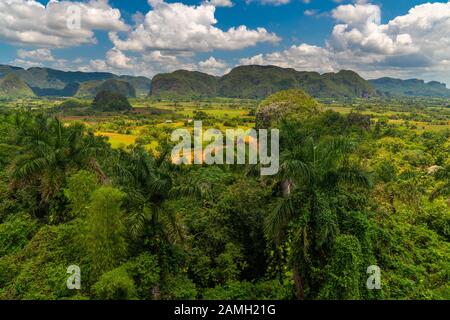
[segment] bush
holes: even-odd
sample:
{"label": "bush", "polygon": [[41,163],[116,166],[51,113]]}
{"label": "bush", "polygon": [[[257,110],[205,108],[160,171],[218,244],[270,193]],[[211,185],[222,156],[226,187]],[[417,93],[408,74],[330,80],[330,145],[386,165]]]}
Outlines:
{"label": "bush", "polygon": [[157,259],[154,255],[143,253],[132,261],[128,262],[126,267],[127,271],[133,279],[136,284],[138,297],[142,299],[153,299],[153,290],[159,283],[160,279],[159,275],[160,271],[158,264]]}
{"label": "bush", "polygon": [[67,184],[67,188],[63,190],[65,196],[69,201],[69,206],[72,212],[71,213],[73,217],[84,215],[86,212],[87,208],[91,195],[98,186],[98,182],[96,176],[92,173],[88,172],[84,170],[80,170],[80,171],[73,175],[68,178]]}
{"label": "bush", "polygon": [[124,193],[117,189],[110,187],[101,187],[92,193],[87,217],[85,222],[86,226],[86,231],[84,241],[87,252],[92,259],[92,266],[95,272],[100,273],[110,270],[117,266],[125,256],[127,249],[127,245],[125,237],[126,233],[121,206],[124,197]]}
{"label": "bush", "polygon": [[28,242],[37,229],[37,223],[28,216],[25,215],[21,216],[13,216],[2,224],[0,224],[0,257],[5,255],[14,253],[24,247]]}
{"label": "bush", "polygon": [[226,284],[212,288],[206,289],[202,297],[207,300],[254,300],[267,299],[280,300],[292,298],[292,287],[284,287],[278,280],[271,280],[269,281],[259,281],[254,284],[246,281],[238,282],[240,281],[231,281]]}
{"label": "bush", "polygon": [[197,290],[195,285],[186,275],[182,274],[175,275],[169,275],[166,280],[164,288],[164,298],[172,300],[191,300],[197,298]]}
{"label": "bush", "polygon": [[120,267],[103,274],[100,278],[98,282],[94,284],[92,288],[94,292],[95,298],[103,300],[121,300],[136,299],[136,292],[135,285],[133,279],[129,276],[124,267]]}

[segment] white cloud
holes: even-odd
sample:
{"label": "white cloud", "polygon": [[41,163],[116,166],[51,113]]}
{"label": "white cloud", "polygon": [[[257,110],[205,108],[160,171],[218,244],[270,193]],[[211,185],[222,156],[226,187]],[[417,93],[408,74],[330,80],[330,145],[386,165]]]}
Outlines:
{"label": "white cloud", "polygon": [[304,11],[304,15],[309,16],[313,16],[317,15],[318,11],[318,10],[313,9],[309,9]]}
{"label": "white cloud", "polygon": [[27,59],[35,61],[45,61],[49,62],[50,61],[54,61],[55,59],[52,55],[51,51],[48,49],[43,48],[39,49],[33,50],[28,51],[23,49],[19,49],[17,52],[17,56],[21,59]]}
{"label": "white cloud", "polygon": [[207,1],[204,3],[208,3],[216,7],[232,7],[234,5],[232,1],[230,0],[209,0],[211,1]]}
{"label": "white cloud", "polygon": [[[107,0],[91,0],[87,2],[82,2],[60,1],[52,0],[45,6],[35,0],[0,0],[0,39],[8,42],[33,45],[45,47],[69,47],[87,43],[96,43],[94,30],[124,31],[128,28],[122,20],[120,11],[110,7]],[[80,21],[79,28],[77,21]]]}
{"label": "white cloud", "polygon": [[407,14],[397,17],[385,24],[381,24],[381,11],[378,6],[367,3],[360,3],[353,5],[343,5],[333,11],[333,16],[341,23],[334,27],[331,37],[328,43],[328,49],[334,52],[342,64],[353,66],[367,72],[376,69],[400,69],[399,72],[428,72],[433,68],[439,71],[439,66],[443,65],[444,61],[450,59],[450,32],[450,3],[428,3],[412,7]]}
{"label": "white cloud", "polygon": [[275,65],[287,68],[293,68],[299,70],[305,70],[321,72],[329,72],[335,70],[336,66],[331,53],[327,50],[323,48],[306,44],[302,44],[298,46],[293,46],[286,50],[263,55],[261,54],[248,58],[241,59],[239,64],[247,65],[251,64],[264,65]]}
{"label": "white cloud", "polygon": [[256,45],[261,42],[276,42],[280,40],[276,35],[263,28],[249,29],[245,26],[232,27],[225,32],[214,25],[218,22],[215,18],[215,7],[207,2],[196,6],[191,6],[180,3],[166,3],[161,0],[148,0],[153,9],[148,12],[143,23],[138,25],[133,31],[128,34],[126,39],[122,40],[116,32],[110,33],[110,38],[117,49],[124,51],[142,52],[156,50],[175,50],[182,51],[205,52],[217,49],[228,50],[234,50]]}
{"label": "white cloud", "polygon": [[43,67],[43,64],[40,62],[26,60],[20,59],[16,59],[11,62],[12,65],[20,67],[27,69],[27,68],[36,67]]}
{"label": "white cloud", "polygon": [[198,70],[203,72],[206,73],[214,75],[222,75],[228,71],[229,69],[228,65],[223,61],[217,60],[213,57],[211,57],[206,60],[198,62]]}
{"label": "white cloud", "polygon": [[411,42],[408,34],[401,34],[391,35],[387,33],[388,26],[381,24],[381,11],[379,6],[366,3],[367,4],[342,5],[332,11],[332,15],[337,21],[342,22],[334,27],[329,43],[332,48],[338,51],[350,50],[354,53],[364,53],[388,55],[399,54],[405,54],[411,51]]}
{"label": "white cloud", "polygon": [[128,57],[120,51],[116,49],[110,49],[106,54],[106,64],[116,69],[133,69],[134,67],[133,59],[132,59]]}
{"label": "white cloud", "polygon": [[189,59],[193,58],[189,55],[183,56],[170,55],[172,54],[160,51],[153,51],[137,56],[128,56],[123,52],[115,48],[110,50],[106,54],[105,59],[94,59],[89,62],[84,71],[93,71],[110,72],[118,74],[127,74],[131,75],[153,77],[155,74],[163,72],[171,72],[178,69],[193,70],[197,70],[198,66]]}
{"label": "white cloud", "polygon": [[399,16],[383,24],[381,20],[381,7],[364,1],[357,1],[357,3],[338,6],[331,14],[337,22],[325,46],[317,47],[304,44],[292,47],[286,50],[263,55],[259,55],[241,60],[242,64],[254,63],[261,64],[271,64],[303,70],[326,70],[353,69],[370,78],[385,75],[403,77],[424,77],[428,79],[436,78],[440,80],[449,82],[450,40],[450,3],[427,3],[413,7],[405,15]]}
{"label": "white cloud", "polygon": [[[291,0],[246,0],[247,3],[257,2],[262,4],[265,5],[272,5],[276,6],[283,5],[287,4],[291,2]],[[308,2],[305,3],[309,3],[309,0]]]}

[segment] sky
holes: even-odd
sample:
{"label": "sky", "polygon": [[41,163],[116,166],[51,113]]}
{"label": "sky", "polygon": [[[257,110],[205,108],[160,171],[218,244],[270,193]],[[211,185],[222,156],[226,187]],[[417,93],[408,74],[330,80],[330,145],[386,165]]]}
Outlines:
{"label": "sky", "polygon": [[335,72],[344,69],[352,69],[368,79],[386,76],[400,78],[417,78],[444,82],[450,85],[450,1],[386,0],[140,0],[0,0],[0,63],[24,67],[42,66],[65,70],[100,71],[151,77],[158,73],[180,69],[195,70],[221,76],[237,66],[250,64],[271,65],[293,68],[300,71]]}

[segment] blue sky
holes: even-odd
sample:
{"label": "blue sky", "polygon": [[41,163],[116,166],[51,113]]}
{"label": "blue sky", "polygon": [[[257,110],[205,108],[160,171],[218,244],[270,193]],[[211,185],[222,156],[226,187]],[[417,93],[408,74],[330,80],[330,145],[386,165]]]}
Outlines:
{"label": "blue sky", "polygon": [[[450,83],[450,54],[447,49],[450,44],[450,6],[449,1],[389,0],[370,1],[318,0],[207,0],[202,1],[122,0],[51,1],[45,0],[0,0],[0,63],[24,66],[44,66],[68,70],[107,71],[123,74],[145,75],[150,77],[159,72],[168,72],[182,68],[220,75],[240,64],[271,64],[303,70],[325,72],[353,69],[367,78],[386,76],[405,78],[414,77]],[[79,13],[80,25],[77,29],[68,29],[67,21],[74,18]]]}

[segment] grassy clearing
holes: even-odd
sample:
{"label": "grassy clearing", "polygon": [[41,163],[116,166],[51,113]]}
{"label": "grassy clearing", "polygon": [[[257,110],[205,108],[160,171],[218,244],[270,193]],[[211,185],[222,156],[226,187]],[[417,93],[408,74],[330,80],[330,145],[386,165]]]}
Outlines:
{"label": "grassy clearing", "polygon": [[105,132],[96,132],[95,134],[99,136],[103,136],[108,138],[108,140],[113,148],[122,148],[133,144],[136,142],[137,136],[133,135],[121,134],[117,133]]}

